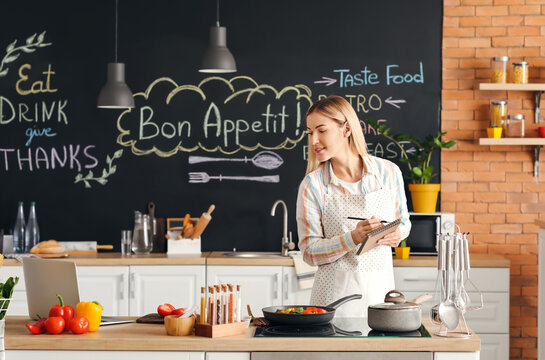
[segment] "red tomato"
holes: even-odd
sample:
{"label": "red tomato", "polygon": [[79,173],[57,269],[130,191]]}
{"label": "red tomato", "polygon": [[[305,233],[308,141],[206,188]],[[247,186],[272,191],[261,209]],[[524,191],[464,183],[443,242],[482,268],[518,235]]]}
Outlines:
{"label": "red tomato", "polygon": [[312,309],[308,308],[307,308],[302,312],[300,313],[303,314],[310,314],[314,313]]}
{"label": "red tomato", "polygon": [[315,312],[320,313],[327,313],[328,311],[322,308],[317,308],[317,311]]}
{"label": "red tomato", "polygon": [[81,334],[86,333],[89,329],[89,322],[86,317],[80,316],[76,316],[71,320],[69,325],[70,331],[75,334]]}
{"label": "red tomato", "polygon": [[45,322],[45,326],[48,333],[53,334],[58,334],[62,332],[64,330],[65,322],[64,318],[59,316],[52,316],[54,317],[49,317]]}
{"label": "red tomato", "polygon": [[171,313],[170,315],[183,315],[185,310],[184,308],[177,308],[179,309],[174,309]]}
{"label": "red tomato", "polygon": [[171,313],[176,309],[170,304],[164,304],[158,306],[157,311],[159,315],[164,317],[165,316],[173,314]]}

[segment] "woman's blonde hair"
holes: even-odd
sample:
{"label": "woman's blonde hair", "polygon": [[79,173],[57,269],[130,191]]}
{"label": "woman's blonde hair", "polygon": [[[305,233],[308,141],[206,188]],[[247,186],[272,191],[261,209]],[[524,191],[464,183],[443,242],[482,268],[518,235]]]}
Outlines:
{"label": "woman's blonde hair", "polygon": [[[337,122],[339,126],[343,126],[345,122],[348,122],[351,131],[348,140],[351,150],[363,157],[369,156],[367,150],[367,146],[357,114],[349,102],[342,97],[332,95],[317,101],[309,108],[306,115],[307,117],[312,113],[317,112]],[[306,175],[317,169],[320,164],[316,158],[314,151],[312,151],[310,142],[308,145],[308,154]]]}

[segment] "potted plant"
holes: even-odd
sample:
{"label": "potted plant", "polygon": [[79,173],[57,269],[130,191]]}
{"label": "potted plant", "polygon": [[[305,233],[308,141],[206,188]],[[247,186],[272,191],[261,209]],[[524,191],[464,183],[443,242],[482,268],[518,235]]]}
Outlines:
{"label": "potted plant", "polygon": [[434,171],[434,167],[431,164],[432,153],[437,150],[450,148],[457,143],[453,140],[446,142],[440,139],[447,133],[438,131],[435,135],[428,135],[423,140],[412,135],[406,134],[391,134],[391,129],[384,124],[379,124],[372,119],[368,119],[368,124],[381,134],[398,146],[401,151],[401,156],[400,161],[408,165],[409,172],[405,177],[410,180],[409,189],[411,195],[414,212],[425,213],[431,213],[435,212],[438,194],[440,190],[440,184],[429,183],[437,175]]}
{"label": "potted plant", "polygon": [[398,247],[395,248],[396,259],[409,259],[410,247],[406,246],[406,240],[408,239],[403,239],[400,243]]}

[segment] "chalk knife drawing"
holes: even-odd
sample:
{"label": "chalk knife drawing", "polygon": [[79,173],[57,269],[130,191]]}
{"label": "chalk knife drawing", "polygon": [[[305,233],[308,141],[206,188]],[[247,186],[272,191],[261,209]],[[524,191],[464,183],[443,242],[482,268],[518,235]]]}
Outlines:
{"label": "chalk knife drawing", "polygon": [[14,61],[19,57],[21,53],[20,51],[27,53],[32,53],[38,48],[44,47],[52,45],[52,43],[44,43],[44,40],[46,31],[44,31],[37,36],[37,32],[26,39],[26,44],[16,47],[17,39],[16,39],[6,47],[6,54],[0,63],[0,77],[6,76],[8,72],[9,68],[7,66],[4,70],[5,65]]}
{"label": "chalk knife drawing", "polygon": [[215,176],[211,176],[204,172],[188,172],[189,178],[189,183],[207,183],[211,180],[217,180],[221,181],[225,180],[248,181],[253,181],[269,183],[278,183],[280,180],[279,175],[259,176],[225,176],[221,175]]}
{"label": "chalk knife drawing", "polygon": [[246,157],[242,158],[219,158],[215,157],[193,156],[189,156],[188,160],[189,164],[193,164],[207,162],[229,161],[234,162],[242,162],[247,163],[250,161],[254,166],[270,170],[275,169],[279,167],[283,164],[283,159],[277,154],[273,152],[269,151],[261,151],[255,155],[251,158]]}

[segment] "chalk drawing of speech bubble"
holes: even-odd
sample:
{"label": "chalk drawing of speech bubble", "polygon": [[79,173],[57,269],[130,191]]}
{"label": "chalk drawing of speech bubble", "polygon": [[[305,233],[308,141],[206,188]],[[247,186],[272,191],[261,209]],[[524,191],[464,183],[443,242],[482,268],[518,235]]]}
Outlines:
{"label": "chalk drawing of speech bubble", "polygon": [[220,152],[226,154],[233,154],[241,150],[252,151],[259,149],[272,150],[293,148],[305,137],[304,126],[304,116],[311,103],[311,90],[305,85],[287,86],[278,91],[272,86],[258,83],[250,77],[238,76],[228,80],[218,76],[204,78],[198,85],[185,84],[180,86],[171,78],[163,77],[152,82],[145,91],[134,94],[137,107],[125,111],[118,117],[117,126],[119,133],[117,141],[122,146],[129,147],[134,154],[140,156],[154,153],[161,157],[170,157],[179,152],[191,152],[201,149],[208,152]]}

